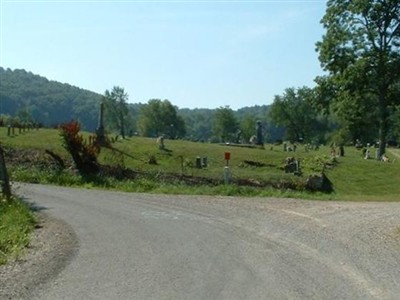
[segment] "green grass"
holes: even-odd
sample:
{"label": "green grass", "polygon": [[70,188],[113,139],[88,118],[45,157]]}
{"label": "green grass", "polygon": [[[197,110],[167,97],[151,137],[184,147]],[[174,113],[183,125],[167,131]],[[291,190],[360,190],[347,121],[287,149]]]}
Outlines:
{"label": "green grass", "polygon": [[[322,147],[317,151],[306,152],[303,146],[299,146],[296,152],[283,152],[283,146],[267,145],[263,148],[250,148],[175,140],[166,140],[165,145],[168,151],[159,150],[155,139],[151,138],[132,137],[112,144],[119,152],[103,149],[99,158],[101,163],[114,165],[119,164],[140,172],[145,172],[153,175],[133,180],[118,180],[111,178],[84,178],[69,171],[46,170],[38,166],[30,167],[14,165],[9,166],[13,180],[48,183],[63,185],[92,187],[137,192],[180,194],[236,195],[253,196],[270,196],[297,197],[309,199],[328,199],[363,201],[400,201],[400,156],[400,149],[388,149],[388,156],[395,163],[385,163],[372,159],[366,160],[362,158],[360,150],[350,147],[345,147],[345,157],[339,157],[335,166],[326,170],[326,174],[333,184],[334,190],[333,194],[313,193],[287,189],[259,188],[231,185],[202,186],[185,184],[181,182],[167,182],[158,179],[160,174],[170,173],[217,179],[222,180],[225,165],[224,152],[231,151],[230,171],[234,179],[250,179],[255,181],[274,182],[287,181],[304,182],[308,175],[319,172],[322,165],[320,161],[327,162],[331,160],[329,147]],[[5,146],[23,149],[50,149],[64,158],[68,158],[66,151],[62,148],[61,139],[57,130],[45,129],[23,133],[13,137],[6,137],[6,128],[0,128],[0,141]],[[300,177],[284,173],[281,168],[287,156],[293,156],[301,160],[304,174]],[[208,157],[208,167],[204,169],[194,168],[196,156]],[[245,160],[263,163],[265,167],[253,167],[246,164]],[[149,164],[149,157],[155,157],[157,165]]]}
{"label": "green grass", "polygon": [[8,146],[17,146],[21,148],[38,149],[44,149],[44,148],[55,151],[64,151],[61,145],[60,141],[61,141],[57,130],[51,129],[44,129],[27,131],[19,134],[17,130],[15,130],[15,136],[7,136],[7,129],[4,127],[0,129],[0,140],[3,145]]}
{"label": "green grass", "polygon": [[[334,187],[338,197],[345,200],[352,200],[356,201],[360,200],[391,201],[400,201],[400,160],[395,161],[390,163],[386,163],[372,159],[365,160],[361,156],[361,152],[353,148],[348,148],[346,156],[341,159],[338,167],[327,173],[329,177],[334,183]],[[396,158],[390,154],[392,149],[387,153],[391,161]]]}
{"label": "green grass", "polygon": [[26,246],[27,246],[30,240],[30,235],[36,223],[36,221],[26,204],[17,199],[13,199],[10,201],[6,201],[0,198],[0,265],[6,263],[8,259],[18,257]]}

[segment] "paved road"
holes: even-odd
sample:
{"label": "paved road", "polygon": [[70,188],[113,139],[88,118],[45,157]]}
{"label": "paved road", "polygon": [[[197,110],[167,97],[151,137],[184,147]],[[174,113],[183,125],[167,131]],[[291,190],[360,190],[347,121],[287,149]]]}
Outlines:
{"label": "paved road", "polygon": [[307,201],[283,199],[251,199],[224,197],[198,197],[152,195],[75,189],[34,185],[24,185],[19,190],[28,200],[45,209],[51,216],[62,219],[71,225],[79,238],[79,250],[69,265],[48,284],[36,293],[37,299],[287,299],[400,299],[400,203],[352,203]]}

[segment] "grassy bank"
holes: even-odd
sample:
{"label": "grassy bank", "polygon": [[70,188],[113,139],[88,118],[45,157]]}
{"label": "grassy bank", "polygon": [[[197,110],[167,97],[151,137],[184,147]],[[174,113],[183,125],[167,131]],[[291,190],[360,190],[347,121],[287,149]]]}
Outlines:
{"label": "grassy bank", "polygon": [[[315,193],[293,188],[302,184],[310,174],[319,173],[321,166],[320,161],[330,161],[330,147],[322,147],[318,150],[307,151],[303,145],[298,146],[296,152],[283,152],[283,146],[266,145],[262,148],[252,148],[174,140],[165,140],[166,150],[159,150],[155,139],[135,137],[113,143],[114,151],[103,149],[99,157],[101,164],[123,166],[145,176],[140,175],[133,179],[126,179],[101,176],[85,178],[68,168],[62,171],[49,168],[49,157],[44,154],[44,150],[48,149],[68,160],[68,155],[61,145],[61,140],[57,130],[45,129],[22,133],[12,137],[6,136],[5,128],[0,128],[0,139],[3,145],[12,149],[29,150],[25,156],[14,162],[11,154],[10,160],[11,179],[20,181],[48,183],[73,186],[96,187],[128,191],[179,194],[240,195],[249,196],[277,196],[322,199],[393,201],[400,201],[400,160],[395,154],[399,155],[399,149],[391,149],[387,153],[392,162],[386,163],[372,159],[364,160],[360,151],[352,147],[345,147],[345,157],[339,157],[334,165],[329,165],[325,171],[334,188],[334,192],[329,194]],[[246,181],[255,184],[241,185],[207,184],[205,179],[221,183],[225,165],[224,154],[227,150],[232,154],[229,164],[232,179],[237,182]],[[283,171],[284,161],[289,155],[301,161],[303,175],[298,177]],[[207,157],[207,168],[196,168],[196,157]],[[179,176],[198,178],[200,182],[191,182],[179,180]],[[272,183],[274,186],[264,185],[256,186],[260,183]],[[281,184],[282,188],[275,188]],[[375,150],[371,149],[372,156]]]}
{"label": "grassy bank", "polygon": [[17,199],[7,202],[0,198],[0,265],[5,263],[10,259],[18,257],[26,246],[27,246],[30,240],[30,235],[36,223],[36,221],[32,213],[29,209],[26,204]]}

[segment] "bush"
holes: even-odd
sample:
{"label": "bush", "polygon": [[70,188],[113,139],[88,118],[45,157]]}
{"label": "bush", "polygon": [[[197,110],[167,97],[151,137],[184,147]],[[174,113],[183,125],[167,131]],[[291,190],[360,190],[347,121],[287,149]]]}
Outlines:
{"label": "bush", "polygon": [[60,125],[60,134],[63,139],[63,144],[64,148],[68,151],[72,158],[78,170],[82,174],[91,174],[99,172],[99,167],[97,161],[98,154],[100,153],[100,147],[97,142],[87,145],[85,143],[83,137],[79,134],[80,128],[80,124],[75,121],[71,121]]}

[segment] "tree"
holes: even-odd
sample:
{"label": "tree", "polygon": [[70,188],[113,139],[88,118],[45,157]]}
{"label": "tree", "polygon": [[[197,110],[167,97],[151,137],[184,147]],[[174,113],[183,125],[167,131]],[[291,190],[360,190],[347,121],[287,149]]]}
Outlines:
{"label": "tree", "polygon": [[20,122],[25,125],[29,123],[32,123],[33,121],[30,111],[29,112],[28,108],[24,107],[24,108],[19,109],[17,113],[17,116]]}
{"label": "tree", "polygon": [[400,143],[400,105],[396,107],[394,112],[392,116],[392,121],[394,125],[392,129],[391,136],[395,139]]}
{"label": "tree", "polygon": [[199,109],[197,108],[193,109],[189,109],[185,108],[183,109],[179,109],[179,114],[183,119],[185,123],[186,133],[187,138],[193,141],[206,141],[210,139],[212,135],[212,126],[213,110],[209,109]]}
{"label": "tree", "polygon": [[257,120],[254,116],[250,115],[246,115],[243,119],[240,124],[240,127],[242,135],[243,140],[247,143],[249,142],[251,137],[255,135],[256,135],[256,122]]}
{"label": "tree", "polygon": [[238,130],[238,123],[236,119],[232,110],[229,106],[224,106],[226,107],[221,107],[217,109],[214,115],[213,126],[213,132],[215,136],[220,138],[224,142],[228,142],[233,141]]}
{"label": "tree", "polygon": [[[343,90],[332,77],[325,76],[315,78],[318,85],[314,88],[315,95],[312,100],[312,104],[315,109],[327,117],[333,127],[337,131],[335,135],[340,137],[341,143],[347,142],[351,140],[354,144],[357,140],[373,142],[376,138],[378,130],[377,117],[377,110],[370,108],[375,106],[373,95],[366,93],[351,93],[347,90]],[[335,100],[340,94],[340,101]]]}
{"label": "tree", "polygon": [[317,43],[317,49],[322,66],[328,72],[332,82],[336,87],[336,93],[334,99],[338,106],[348,109],[353,106],[352,110],[358,109],[364,112],[362,105],[370,110],[375,110],[376,116],[375,121],[378,125],[378,135],[380,144],[379,151],[381,155],[385,153],[385,147],[390,127],[390,115],[391,107],[400,101],[399,97],[391,97],[392,91],[400,75],[400,6],[398,0],[330,0],[327,4],[326,12],[321,22],[326,30],[326,32],[321,41]]}
{"label": "tree", "polygon": [[317,132],[321,130],[321,122],[318,122],[318,112],[312,107],[311,102],[314,96],[312,88],[303,87],[296,90],[295,88],[287,88],[282,96],[276,95],[273,103],[271,106],[269,114],[273,122],[278,125],[286,128],[286,136],[290,141],[295,142],[302,140],[305,141],[310,141],[315,137]]}
{"label": "tree", "polygon": [[[391,115],[391,121],[392,127],[390,131],[389,136],[392,140],[396,140],[400,145],[400,103],[397,105],[395,105],[391,107],[392,114]],[[400,99],[400,77],[398,81],[398,82],[392,90],[390,96],[391,97],[395,99]]]}
{"label": "tree", "polygon": [[185,134],[185,124],[182,117],[178,116],[176,109],[168,100],[161,101],[160,99],[150,99],[148,103],[142,106],[140,110],[140,113],[138,122],[138,126],[142,136],[156,136],[165,135],[172,139],[183,137]]}
{"label": "tree", "polygon": [[104,95],[103,100],[105,104],[105,111],[106,119],[110,125],[115,127],[119,132],[123,139],[125,138],[125,134],[126,120],[128,116],[128,112],[129,112],[127,103],[128,99],[128,94],[124,90],[124,89],[118,86],[114,86],[110,93],[110,91],[106,90]]}

